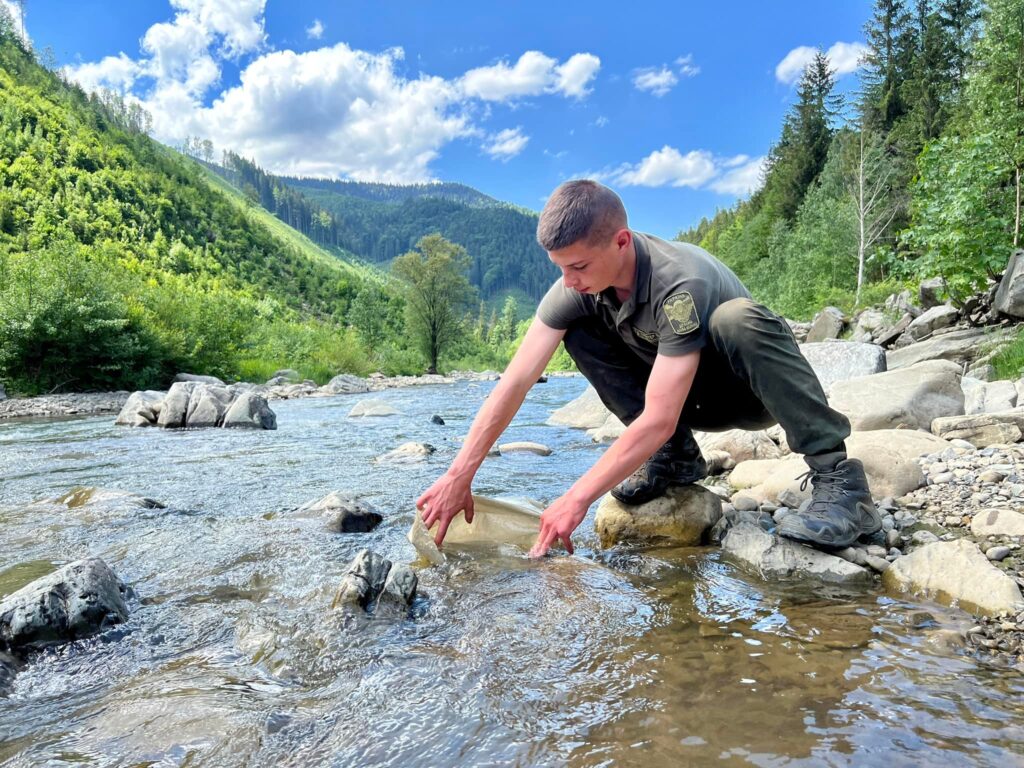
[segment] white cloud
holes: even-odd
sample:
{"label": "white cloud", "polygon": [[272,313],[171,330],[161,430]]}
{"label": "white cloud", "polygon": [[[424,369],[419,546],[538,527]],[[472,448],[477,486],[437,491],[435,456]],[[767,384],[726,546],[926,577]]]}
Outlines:
{"label": "white cloud", "polygon": [[609,119],[603,115],[599,115],[595,120],[593,124],[599,128],[603,128],[609,123]]}
{"label": "white cloud", "polygon": [[[217,147],[234,150],[273,172],[394,182],[432,181],[431,164],[450,141],[488,135],[476,122],[490,119],[490,103],[525,96],[555,95],[583,98],[601,65],[598,57],[580,52],[561,62],[536,51],[526,51],[517,62],[479,68],[451,80],[423,74],[411,79],[397,67],[405,53],[399,48],[376,53],[356,50],[342,43],[302,53],[267,50],[264,17],[265,0],[171,0],[173,19],[152,25],[142,37],[140,55],[134,59],[124,54],[67,68],[67,74],[88,89],[111,87],[139,103],[153,115],[153,136],[172,145],[191,135],[210,139]],[[522,151],[530,139],[518,128],[497,132],[485,139],[486,151],[495,158],[508,159]],[[218,92],[223,62],[229,58],[239,61],[239,84]]]}
{"label": "white cloud", "polygon": [[[832,69],[836,77],[855,72],[861,60],[868,50],[867,46],[858,42],[851,43],[841,42],[836,42],[825,52]],[[800,46],[793,49],[780,61],[775,70],[776,80],[786,84],[794,84],[799,80],[807,66],[813,61],[819,49],[809,46]]]}
{"label": "white cloud", "polygon": [[700,67],[693,65],[692,60],[693,59],[692,54],[686,54],[688,55],[677,58],[675,63],[679,74],[685,77],[693,77],[700,73]]}
{"label": "white cloud", "polygon": [[633,85],[639,90],[651,92],[654,96],[661,97],[668,93],[678,82],[678,77],[666,67],[658,69],[651,68],[637,71],[633,79]]}
{"label": "white cloud", "polygon": [[320,40],[324,31],[324,26],[319,19],[314,19],[312,25],[306,29],[307,38]]}
{"label": "white cloud", "polygon": [[752,158],[743,154],[730,157],[717,157],[707,150],[692,150],[684,154],[674,147],[666,145],[635,164],[625,163],[617,167],[577,175],[577,177],[591,178],[614,185],[626,186],[707,188],[719,193],[740,196],[752,193],[760,184],[762,171],[766,157]]}
{"label": "white cloud", "polygon": [[600,67],[600,59],[590,54],[575,54],[562,64],[538,51],[526,51],[512,67],[505,60],[494,65],[470,70],[461,78],[461,88],[467,96],[489,101],[502,101],[547,93],[561,93],[567,96],[581,98],[589,93],[587,86]]}
{"label": "white cloud", "polygon": [[740,155],[723,164],[723,168],[731,168],[708,185],[713,191],[725,194],[740,196],[748,195],[760,187],[767,157],[763,156],[752,159],[745,155]]}
{"label": "white cloud", "polygon": [[621,167],[614,175],[619,184],[626,186],[637,186],[658,187],[668,185],[676,187],[686,186],[697,188],[713,178],[716,172],[715,164],[711,154],[703,150],[693,150],[684,155],[674,148],[667,145],[660,150],[653,152],[636,165]]}
{"label": "white cloud", "polygon": [[521,126],[513,129],[506,129],[490,136],[484,146],[484,151],[493,158],[506,162],[523,151],[529,142],[529,136],[523,135]]}

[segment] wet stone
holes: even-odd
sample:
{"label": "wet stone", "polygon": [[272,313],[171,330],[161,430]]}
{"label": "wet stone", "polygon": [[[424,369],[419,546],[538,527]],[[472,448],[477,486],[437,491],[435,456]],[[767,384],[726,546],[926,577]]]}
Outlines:
{"label": "wet stone", "polygon": [[1010,547],[1006,546],[995,546],[986,550],[985,554],[988,559],[992,561],[1001,561],[1009,555],[1011,551]]}

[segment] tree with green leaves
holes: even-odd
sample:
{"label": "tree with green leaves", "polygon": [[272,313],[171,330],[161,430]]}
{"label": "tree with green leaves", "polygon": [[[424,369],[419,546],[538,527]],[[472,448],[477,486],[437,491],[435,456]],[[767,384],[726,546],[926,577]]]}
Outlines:
{"label": "tree with green leaves", "polygon": [[913,33],[910,15],[906,8],[905,0],[876,0],[874,12],[864,29],[868,50],[864,58],[865,65],[862,76],[864,87],[861,104],[861,111],[872,129],[886,135],[907,112],[904,94],[904,85],[910,77],[913,54]]}
{"label": "tree with green leaves", "polygon": [[448,241],[439,234],[432,234],[419,239],[415,249],[397,258],[392,265],[392,272],[405,284],[406,318],[408,333],[418,344],[428,363],[427,373],[437,373],[439,357],[464,333],[464,313],[475,294],[466,276],[470,265],[470,259],[464,248]]}

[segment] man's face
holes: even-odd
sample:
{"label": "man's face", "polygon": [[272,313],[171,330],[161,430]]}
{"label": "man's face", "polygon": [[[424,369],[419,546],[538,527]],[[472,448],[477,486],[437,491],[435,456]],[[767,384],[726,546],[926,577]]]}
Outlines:
{"label": "man's face", "polygon": [[628,230],[621,230],[606,241],[595,243],[589,243],[584,239],[564,248],[549,252],[549,259],[562,270],[564,285],[581,293],[597,294],[613,285],[621,276],[624,250],[630,241]]}

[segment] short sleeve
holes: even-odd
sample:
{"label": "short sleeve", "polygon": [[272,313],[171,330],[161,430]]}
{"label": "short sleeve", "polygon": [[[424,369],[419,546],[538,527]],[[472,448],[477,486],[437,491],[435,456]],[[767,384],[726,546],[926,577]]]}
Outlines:
{"label": "short sleeve", "polygon": [[554,329],[563,330],[567,329],[572,322],[582,317],[594,314],[593,301],[591,297],[585,296],[579,292],[564,286],[563,280],[559,278],[551,287],[542,299],[535,315],[546,325]]}
{"label": "short sleeve", "polygon": [[670,356],[680,356],[702,348],[706,345],[710,298],[706,282],[701,279],[687,279],[673,286],[664,294],[665,298],[654,308],[658,332],[658,354]]}

